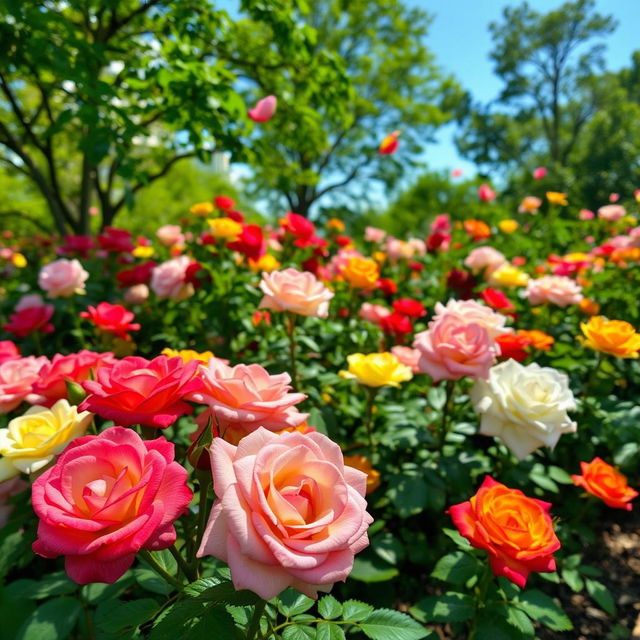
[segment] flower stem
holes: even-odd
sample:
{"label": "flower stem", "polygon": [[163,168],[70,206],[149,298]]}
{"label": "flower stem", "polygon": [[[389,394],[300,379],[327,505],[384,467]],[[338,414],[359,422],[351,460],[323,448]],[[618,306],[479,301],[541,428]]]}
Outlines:
{"label": "flower stem", "polygon": [[196,543],[193,552],[194,556],[191,559],[190,565],[194,567],[196,575],[199,560],[195,555],[199,549],[203,537],[207,522],[208,508],[207,510],[208,498],[208,491],[210,483],[210,478],[208,472],[203,471],[198,473],[198,478],[200,483],[199,496],[198,527],[197,525]]}
{"label": "flower stem", "polygon": [[291,374],[292,386],[294,391],[298,391],[298,378],[297,374],[296,351],[297,347],[295,329],[296,318],[294,314],[290,313],[287,314],[286,327],[289,340],[290,376]]}
{"label": "flower stem", "polygon": [[475,640],[477,636],[477,623],[479,611],[484,605],[488,588],[492,582],[493,576],[493,572],[490,565],[487,563],[484,573],[477,584],[475,591],[475,614],[471,624],[472,624],[469,636],[469,640]]}
{"label": "flower stem", "polygon": [[259,630],[260,626],[260,621],[264,612],[266,605],[266,601],[261,599],[258,603],[256,603],[250,623],[247,629],[246,640],[254,640]]}
{"label": "flower stem", "polygon": [[367,387],[367,401],[366,410],[365,425],[368,437],[369,448],[369,452],[372,459],[377,452],[376,444],[373,438],[372,425],[373,427],[373,416],[376,396],[379,388],[373,387]]}
{"label": "flower stem", "polygon": [[178,550],[174,544],[169,547],[170,552],[176,561],[179,567],[187,579],[191,582],[196,581],[196,573],[192,566],[191,568],[182,555]]}
{"label": "flower stem", "polygon": [[156,561],[148,550],[143,549],[139,551],[140,555],[151,568],[166,581],[177,589],[182,590],[183,586],[182,582],[173,576],[168,572]]}
{"label": "flower stem", "polygon": [[451,410],[451,406],[453,398],[453,393],[455,386],[455,380],[447,380],[446,385],[446,392],[445,403],[443,407],[442,418],[438,438],[438,451],[442,454],[449,426],[449,415]]}

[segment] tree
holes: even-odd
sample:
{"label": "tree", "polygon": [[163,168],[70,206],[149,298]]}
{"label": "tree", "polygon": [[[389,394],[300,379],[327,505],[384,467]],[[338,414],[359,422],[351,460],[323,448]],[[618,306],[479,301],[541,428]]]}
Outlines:
{"label": "tree", "polygon": [[[59,232],[88,233],[90,204],[99,203],[102,225],[111,224],[119,211],[133,203],[134,197],[143,187],[166,175],[178,161],[196,156],[205,161],[214,148],[224,148],[238,158],[246,158],[243,137],[249,132],[243,99],[236,89],[236,70],[244,65],[240,55],[229,47],[233,23],[225,12],[214,9],[208,2],[194,0],[74,0],[43,2],[34,0],[5,0],[0,9],[0,161],[13,172],[29,178],[42,194]],[[293,18],[296,0],[245,0],[242,7],[270,38],[268,69],[285,71],[289,65],[308,63],[310,31],[299,30]],[[324,71],[327,79],[339,85],[342,77],[338,65]],[[252,62],[263,72],[261,59]]]}
{"label": "tree", "polygon": [[[332,206],[367,200],[373,180],[391,187],[422,151],[436,127],[450,119],[461,95],[455,82],[442,74],[425,44],[430,17],[421,9],[408,9],[398,0],[330,0],[310,3],[309,12],[300,14],[299,19],[315,30],[314,55],[321,58],[329,53],[338,54],[352,83],[342,94],[330,94],[331,79],[312,69],[297,67],[289,74],[267,74],[258,69],[247,71],[265,94],[275,94],[279,99],[278,111],[272,121],[260,128],[254,144],[265,160],[254,168],[258,194],[271,196],[278,205],[284,205],[305,216],[315,204],[332,196]],[[265,33],[248,26],[240,34],[245,58],[256,61],[263,59]],[[379,156],[377,148],[383,136],[395,130],[402,130],[400,149],[394,156]]]}
{"label": "tree", "polygon": [[489,25],[495,47],[491,53],[495,71],[505,84],[501,93],[490,105],[476,105],[468,111],[465,130],[456,141],[461,154],[488,168],[509,167],[535,155],[560,168],[566,167],[585,126],[597,111],[604,94],[591,80],[594,74],[602,71],[604,45],[599,40],[613,31],[616,25],[613,18],[595,13],[595,0],[574,0],[563,4],[557,9],[544,14],[534,11],[526,1],[521,6],[504,8],[502,21]]}

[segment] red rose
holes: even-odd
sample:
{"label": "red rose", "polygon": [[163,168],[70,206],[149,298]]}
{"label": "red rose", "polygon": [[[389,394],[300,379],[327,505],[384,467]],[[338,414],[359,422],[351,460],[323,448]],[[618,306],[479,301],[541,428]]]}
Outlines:
{"label": "red rose", "polygon": [[107,302],[100,302],[97,307],[88,306],[88,311],[84,311],[80,313],[80,317],[91,320],[99,329],[105,332],[112,333],[116,336],[126,340],[130,339],[129,331],[136,331],[140,329],[140,324],[131,322],[134,318],[134,314],[120,305],[114,305]]}
{"label": "red rose", "polygon": [[451,240],[451,234],[441,231],[433,231],[427,238],[426,243],[426,247],[428,252],[432,253],[440,249],[446,251],[449,247]]}
{"label": "red rose", "polygon": [[414,318],[422,317],[427,314],[425,307],[417,301],[410,298],[402,298],[393,302],[392,306],[396,312]]}
{"label": "red rose", "polygon": [[382,290],[383,294],[387,296],[393,295],[398,292],[398,287],[396,283],[392,280],[387,278],[380,278],[377,282],[377,287]]}
{"label": "red rose", "polygon": [[84,382],[82,386],[90,395],[80,404],[80,411],[88,410],[124,426],[138,424],[166,429],[181,416],[191,414],[194,408],[183,400],[186,395],[198,391],[202,383],[195,375],[199,363],[196,359],[186,363],[179,357],[158,356],[152,360],[131,356],[118,361],[112,367],[97,369],[97,380]]}
{"label": "red rose", "polygon": [[91,236],[75,235],[68,235],[64,237],[65,244],[58,248],[57,253],[60,255],[78,255],[81,257],[86,258],[90,250],[94,248],[94,241]]}
{"label": "red rose", "polygon": [[98,368],[111,366],[116,360],[111,352],[99,353],[86,350],[82,350],[78,353],[67,355],[56,354],[50,363],[45,364],[39,372],[38,379],[33,386],[33,391],[43,398],[37,402],[44,406],[50,407],[59,399],[68,399],[67,388],[65,383],[67,380],[79,384],[94,376]]}
{"label": "red rose", "polygon": [[50,333],[54,331],[54,327],[49,321],[53,315],[54,311],[53,305],[45,304],[36,306],[24,308],[16,312],[9,317],[9,323],[5,324],[3,328],[6,331],[18,337],[25,337],[35,332],[46,333]]}
{"label": "red rose", "polygon": [[454,290],[462,300],[466,300],[472,297],[474,288],[477,286],[477,282],[471,273],[461,269],[453,268],[447,275],[447,287]]}
{"label": "red rose", "polygon": [[227,244],[228,248],[238,252],[253,260],[257,260],[266,253],[266,245],[262,229],[259,225],[244,225],[236,241]]}
{"label": "red rose", "polygon": [[395,311],[381,318],[380,321],[380,326],[384,333],[396,336],[402,336],[412,332],[413,328],[410,318],[396,311]]}
{"label": "red rose", "polygon": [[125,288],[140,284],[149,284],[152,272],[158,263],[153,261],[149,261],[125,270],[121,271],[115,275],[120,287]]}
{"label": "red rose", "polygon": [[504,334],[496,337],[495,342],[499,345],[500,351],[499,357],[502,359],[513,359],[521,363],[529,355],[526,349],[531,343],[529,339],[520,335],[512,334]]}
{"label": "red rose", "polygon": [[504,293],[496,289],[488,288],[479,293],[483,300],[488,306],[497,311],[504,311],[509,312],[514,310],[514,305]]}
{"label": "red rose", "polygon": [[105,227],[102,234],[98,235],[98,243],[103,250],[111,252],[122,252],[129,253],[135,248],[131,240],[132,234],[128,231],[111,227]]}
{"label": "red rose", "polygon": [[234,209],[236,205],[235,201],[230,197],[221,195],[214,198],[214,204],[217,208],[222,210],[226,212]]}
{"label": "red rose", "polygon": [[235,210],[231,210],[226,212],[226,216],[231,219],[235,221],[240,223],[244,223],[244,215],[240,212]]}

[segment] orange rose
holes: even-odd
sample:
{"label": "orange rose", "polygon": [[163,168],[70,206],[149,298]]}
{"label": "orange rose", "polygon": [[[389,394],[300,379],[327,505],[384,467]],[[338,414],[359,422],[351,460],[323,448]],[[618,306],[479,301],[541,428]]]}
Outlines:
{"label": "orange rose", "polygon": [[640,349],[640,336],[629,322],[617,320],[610,320],[603,316],[592,316],[587,323],[581,323],[581,329],[585,337],[581,339],[582,343],[589,348],[621,358],[638,358]]}
{"label": "orange rose", "polygon": [[364,472],[367,476],[366,487],[366,494],[368,495],[377,489],[381,484],[379,472],[373,468],[369,459],[361,455],[354,455],[350,456],[344,456],[344,464]]}
{"label": "orange rose", "polygon": [[543,350],[547,351],[550,350],[555,341],[553,337],[541,331],[535,330],[518,330],[516,334],[529,340],[532,347],[537,350]]}
{"label": "orange rose", "polygon": [[366,289],[374,287],[379,277],[379,268],[376,262],[369,258],[355,256],[350,258],[344,268],[342,269],[341,274],[351,287],[356,288]]}
{"label": "orange rose", "polygon": [[580,311],[586,315],[592,316],[598,314],[600,310],[600,305],[594,300],[590,298],[583,298],[578,304]]}
{"label": "orange rose", "polygon": [[489,238],[491,235],[491,230],[487,224],[479,220],[472,219],[464,221],[464,230],[474,241],[478,241]]}
{"label": "orange rose", "polygon": [[639,493],[629,487],[625,476],[597,456],[590,463],[584,462],[580,463],[582,475],[571,475],[574,485],[583,487],[587,492],[603,500],[605,504],[611,507],[623,509],[630,511],[633,507],[630,503]]}
{"label": "orange rose", "polygon": [[552,554],[560,548],[560,543],[555,534],[549,513],[550,503],[527,497],[519,490],[511,489],[487,476],[477,493],[469,501],[452,506],[448,511],[461,534],[475,547],[487,550],[494,575],[502,575],[521,587],[525,585],[530,572],[552,572],[556,570],[556,564]]}

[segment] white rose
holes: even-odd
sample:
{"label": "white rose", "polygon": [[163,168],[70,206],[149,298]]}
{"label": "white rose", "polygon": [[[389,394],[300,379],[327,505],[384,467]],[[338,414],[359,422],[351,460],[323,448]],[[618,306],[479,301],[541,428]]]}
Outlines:
{"label": "white rose", "polygon": [[477,413],[481,414],[480,434],[499,437],[518,459],[523,459],[532,452],[542,446],[554,448],[562,434],[576,432],[577,425],[567,416],[567,411],[576,408],[575,399],[568,385],[567,376],[553,369],[533,363],[525,366],[511,359],[491,368],[488,380],[478,379],[471,390],[471,400]]}

